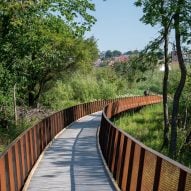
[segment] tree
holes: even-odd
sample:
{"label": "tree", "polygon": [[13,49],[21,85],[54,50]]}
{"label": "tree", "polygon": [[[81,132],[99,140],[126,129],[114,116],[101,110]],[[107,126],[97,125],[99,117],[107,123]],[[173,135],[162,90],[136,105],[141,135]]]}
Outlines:
{"label": "tree", "polygon": [[125,55],[131,55],[132,53],[132,51],[128,51],[123,54]]}
{"label": "tree", "polygon": [[107,50],[105,53],[105,57],[106,59],[111,58],[112,58],[113,55],[111,50]]}
{"label": "tree", "polygon": [[169,124],[168,115],[168,101],[167,97],[168,89],[168,77],[169,73],[168,60],[168,38],[172,23],[172,18],[173,12],[169,12],[169,1],[150,1],[144,0],[142,1],[140,0],[136,2],[137,7],[138,6],[143,6],[144,8],[144,16],[142,17],[142,21],[147,24],[149,24],[152,26],[159,24],[162,26],[161,37],[161,41],[160,39],[159,43],[164,42],[164,51],[165,57],[164,61],[165,69],[163,81],[163,98],[164,128],[164,142],[162,147],[167,146],[168,146],[169,141],[168,140]]}
{"label": "tree", "polygon": [[[48,1],[42,1],[38,2],[30,0],[26,1],[16,2],[15,1],[7,2],[0,2],[0,44],[1,42],[0,52],[1,64],[5,71],[11,75],[11,86],[13,86],[17,80],[18,83],[18,89],[22,98],[27,94],[28,103],[30,106],[34,105],[47,82],[53,79],[61,73],[62,71],[74,68],[84,59],[87,54],[76,50],[84,43],[83,36],[84,32],[90,29],[91,25],[95,22],[95,18],[91,16],[88,12],[94,10],[94,5],[87,0],[83,1],[79,0],[71,1],[66,0],[58,1],[54,0]],[[79,19],[79,23],[75,21]]]}
{"label": "tree", "polygon": [[160,30],[161,35],[160,39],[154,42],[157,46],[154,48],[158,48],[163,41],[164,43],[164,48],[163,46],[164,52],[164,64],[165,68],[163,80],[163,104],[164,124],[164,133],[163,144],[162,149],[164,146],[168,146],[169,142],[168,137],[169,127],[168,106],[168,97],[167,99],[168,91],[168,84],[169,68],[168,64],[169,60],[168,55],[168,37],[171,30],[172,16],[174,14],[169,11],[169,2],[167,1],[162,1],[164,0],[159,1],[151,0],[152,1],[144,0],[140,0],[136,1],[136,6],[143,6],[144,14],[141,20],[145,23],[152,25],[150,26],[158,25],[158,24],[162,27],[161,32]]}
{"label": "tree", "polygon": [[[22,35],[21,40],[22,46],[30,52],[26,53],[27,56],[14,66],[13,72],[18,75],[17,81],[19,77],[25,78],[21,88],[25,87],[22,93],[24,97],[24,95],[28,94],[28,98],[27,96],[29,106],[34,106],[37,102],[47,83],[58,78],[64,73],[75,70],[82,67],[88,67],[92,62],[92,58],[90,53],[96,45],[93,40],[84,40],[80,37],[74,37],[70,31],[70,29],[65,25],[61,19],[51,16],[45,18],[47,19],[33,21],[35,29],[33,30],[27,29],[24,38]],[[96,47],[94,51],[94,56],[96,55]],[[30,43],[26,43],[28,39]]]}
{"label": "tree", "polygon": [[170,155],[174,158],[176,158],[177,150],[177,120],[179,109],[179,103],[182,92],[185,85],[187,75],[187,71],[184,60],[182,50],[182,43],[188,39],[191,25],[190,21],[191,11],[191,6],[189,1],[183,0],[177,0],[177,1],[173,3],[174,13],[173,17],[174,23],[175,36],[176,46],[177,53],[179,66],[181,74],[180,80],[177,88],[174,95],[173,104],[172,116],[171,133],[170,151]]}
{"label": "tree", "polygon": [[139,55],[133,55],[129,57],[129,60],[123,63],[115,63],[114,65],[114,69],[118,75],[118,76],[122,76],[123,78],[127,80],[129,87],[132,87],[133,83],[146,80],[146,76],[144,74],[149,70],[153,71],[156,66],[158,63],[158,57],[157,52],[146,52],[146,54],[143,50],[143,52],[140,52]]}
{"label": "tree", "polygon": [[116,50],[115,49],[112,53],[112,56],[115,57],[122,55],[122,53],[120,51]]}
{"label": "tree", "polygon": [[168,143],[167,138],[168,140],[168,121],[167,114],[168,116],[167,103],[167,90],[168,88],[167,83],[169,70],[168,67],[168,36],[171,29],[173,28],[175,32],[176,47],[181,74],[181,78],[178,86],[175,92],[173,102],[172,119],[171,128],[170,149],[169,151],[171,156],[174,158],[176,157],[177,135],[177,119],[179,108],[179,102],[180,98],[186,79],[186,68],[184,62],[182,51],[182,40],[188,40],[188,34],[190,31],[190,5],[189,1],[183,0],[172,1],[170,0],[166,1],[144,0],[137,0],[136,3],[137,6],[143,6],[144,15],[142,19],[146,24],[151,24],[152,26],[158,24],[162,25],[161,40],[164,40],[165,64],[165,73],[163,81],[163,94],[164,116],[165,127],[164,130],[164,144]]}
{"label": "tree", "polygon": [[96,20],[94,17],[89,14],[90,11],[94,11],[95,10],[95,6],[91,1],[87,0],[72,0],[74,1],[66,0],[48,0],[42,1],[27,0],[23,1],[2,1],[0,2],[1,16],[0,16],[2,23],[3,26],[2,31],[7,32],[10,23],[14,21],[14,24],[19,24],[19,22],[18,18],[25,17],[25,18],[29,18],[33,15],[46,16],[44,15],[50,14],[57,15],[67,22],[67,23],[73,30],[73,31],[79,33],[77,34],[82,34],[87,30],[89,30]]}

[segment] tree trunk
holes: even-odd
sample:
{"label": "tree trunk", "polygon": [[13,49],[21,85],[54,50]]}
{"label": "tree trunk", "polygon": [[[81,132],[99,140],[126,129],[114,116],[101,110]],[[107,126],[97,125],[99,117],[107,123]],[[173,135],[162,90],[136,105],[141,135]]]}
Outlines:
{"label": "tree trunk", "polygon": [[187,127],[187,123],[188,113],[188,109],[186,105],[186,107],[184,116],[183,125],[183,129],[186,129]]}
{"label": "tree trunk", "polygon": [[37,105],[38,100],[41,94],[43,88],[45,84],[45,81],[44,83],[42,82],[41,81],[38,85],[39,85],[38,93],[36,89],[35,91],[35,87],[36,85],[32,84],[34,85],[28,85],[28,105],[32,107],[36,107]]}
{"label": "tree trunk", "polygon": [[9,15],[5,16],[7,15],[3,15],[2,20],[2,39],[4,39],[8,33],[9,31],[10,17]]}
{"label": "tree trunk", "polygon": [[[28,81],[28,105],[31,107],[35,107],[35,89],[36,81],[35,76],[34,77],[30,70],[29,68],[28,71],[29,69],[28,73],[29,73],[31,77],[30,81]],[[35,52],[32,52],[31,55],[31,61],[33,62],[35,60],[36,56]]]}
{"label": "tree trunk", "polygon": [[17,110],[16,97],[16,83],[14,86],[13,99],[14,110],[15,124],[17,127]]}
{"label": "tree trunk", "polygon": [[172,116],[171,131],[170,149],[169,151],[170,155],[172,158],[176,158],[177,146],[177,120],[179,109],[179,103],[180,97],[184,87],[186,81],[186,77],[187,73],[186,68],[183,57],[182,53],[181,44],[180,24],[180,16],[179,12],[177,12],[174,17],[175,34],[176,44],[177,55],[178,57],[179,66],[181,73],[181,77],[178,86],[174,95],[173,104]]}
{"label": "tree trunk", "polygon": [[169,137],[168,139],[169,129],[169,122],[168,105],[168,87],[169,69],[168,63],[169,61],[168,55],[168,51],[169,35],[171,19],[170,22],[166,17],[164,11],[165,13],[164,3],[166,2],[162,1],[161,1],[162,25],[164,29],[164,35],[163,33],[164,41],[164,57],[165,55],[164,65],[165,71],[164,69],[163,86],[163,107],[164,125],[163,140],[163,144],[161,150],[165,147],[168,147],[169,143]]}
{"label": "tree trunk", "polygon": [[35,100],[34,89],[34,85],[33,84],[29,84],[28,87],[28,106],[31,107],[35,107],[35,103],[36,105]]}
{"label": "tree trunk", "polygon": [[28,104],[30,107],[34,107],[35,105],[34,94],[32,92],[28,92]]}
{"label": "tree trunk", "polygon": [[165,68],[163,82],[163,107],[164,123],[164,128],[163,143],[162,150],[164,147],[168,147],[169,143],[168,135],[169,131],[169,124],[168,107],[168,96],[167,98],[168,90],[168,80],[169,74],[168,57],[168,29],[169,28],[165,27],[164,36],[164,41],[165,39],[164,46],[165,59],[164,64]]}

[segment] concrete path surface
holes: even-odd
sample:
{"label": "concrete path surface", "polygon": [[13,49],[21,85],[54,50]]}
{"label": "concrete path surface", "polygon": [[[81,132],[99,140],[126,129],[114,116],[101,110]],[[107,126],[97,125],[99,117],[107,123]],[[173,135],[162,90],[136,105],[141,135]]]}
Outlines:
{"label": "concrete path surface", "polygon": [[84,117],[70,125],[53,143],[45,152],[44,156],[31,179],[28,189],[28,191],[43,191],[48,190],[61,191],[110,191],[115,190],[111,181],[106,172],[101,159],[97,146],[97,139],[96,137],[97,129],[100,123],[101,116],[101,112],[98,112],[85,117]]}

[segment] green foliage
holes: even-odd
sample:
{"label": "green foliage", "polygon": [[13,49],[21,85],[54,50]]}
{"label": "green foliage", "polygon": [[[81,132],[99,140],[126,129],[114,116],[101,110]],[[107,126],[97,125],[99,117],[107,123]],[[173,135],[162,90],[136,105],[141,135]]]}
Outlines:
{"label": "green foliage", "polygon": [[104,58],[107,59],[114,57],[118,57],[119,56],[123,54],[121,52],[117,50],[111,51],[112,50],[107,50],[105,53]]}
{"label": "green foliage", "polygon": [[114,119],[114,123],[119,127],[121,128],[129,134],[136,138],[140,141],[144,143],[146,145],[156,150],[160,150],[162,145],[163,131],[162,127],[163,125],[162,105],[158,104],[160,105],[155,105],[141,109],[139,112],[135,113],[134,112],[125,114],[124,116],[117,118],[119,119]]}
{"label": "green foliage", "polygon": [[0,128],[0,153],[4,151],[7,146],[17,137],[25,130],[30,127],[30,124],[26,121],[24,121],[17,127],[16,128],[13,124],[11,125],[7,128]]}
{"label": "green foliage", "polygon": [[[30,97],[23,98],[25,99],[29,99],[29,105],[33,105],[37,101],[39,96],[42,92],[44,87],[48,81],[53,80],[59,77],[62,73],[68,70],[73,70],[81,67],[84,65],[90,65],[96,56],[97,50],[96,45],[94,39],[90,39],[84,40],[81,38],[74,38],[69,28],[65,25],[61,19],[54,16],[47,16],[44,20],[44,18],[33,19],[33,27],[26,25],[25,34],[14,34],[18,36],[15,43],[18,46],[19,42],[22,50],[22,55],[17,55],[17,58],[12,65],[8,69],[11,74],[15,77],[15,81],[19,81],[18,88],[22,96],[29,94]],[[9,49],[7,53],[3,50],[4,51],[3,56],[10,54]],[[12,58],[9,56],[6,62],[9,62]],[[12,47],[17,51],[18,47]],[[10,42],[5,42],[6,44]]]}
{"label": "green foliage", "polygon": [[144,73],[144,78],[147,80],[137,82],[134,87],[135,88],[141,90],[143,93],[146,90],[150,90],[151,93],[160,94],[162,94],[162,84],[163,72],[160,72],[159,69],[157,69],[152,72],[153,71],[148,71]]}
{"label": "green foliage", "polygon": [[85,65],[90,65],[98,53],[95,41],[93,38],[85,40],[83,38],[83,33],[91,27],[95,20],[89,13],[94,10],[94,4],[93,4],[87,0],[83,1],[79,0],[72,1],[64,0],[59,1],[53,0],[36,2],[29,0],[26,1],[18,2],[13,1],[0,3],[0,53],[1,67],[8,75],[4,75],[5,80],[0,82],[4,88],[9,83],[11,88],[16,82],[18,88],[17,90],[22,99],[31,106],[34,106],[37,102],[39,97],[48,81],[56,79],[64,71],[76,69]]}
{"label": "green foliage", "polygon": [[72,101],[71,99],[73,96],[73,91],[69,85],[67,85],[63,82],[59,80],[60,81],[57,81],[53,88],[52,88],[46,92],[41,96],[41,100],[40,100],[43,104],[44,105],[53,109],[54,110],[60,110],[60,109],[69,107],[78,103],[77,101]]}
{"label": "green foliage", "polygon": [[112,57],[112,52],[113,51],[109,50],[107,51],[106,51],[105,56],[106,60],[108,58],[110,58]]}
{"label": "green foliage", "polygon": [[[163,0],[159,1],[153,0],[136,0],[135,5],[143,8],[143,15],[141,19],[142,22],[149,25],[154,26],[158,25],[163,28],[159,31],[160,33],[160,38],[153,43],[159,45],[164,42],[165,61],[165,65],[168,66],[168,56],[167,58],[169,44],[168,39],[172,29],[174,29],[175,35],[176,48],[181,75],[180,76],[179,81],[175,89],[173,99],[173,104],[171,126],[171,135],[170,140],[169,151],[174,158],[176,158],[177,125],[181,95],[186,82],[187,73],[184,61],[183,54],[183,45],[190,43],[190,31],[191,33],[190,12],[191,8],[189,0],[183,0],[185,1],[180,0],[174,1],[169,0],[165,1]],[[165,125],[164,134],[168,133],[168,111],[167,113],[168,107],[166,109],[167,103],[166,104],[168,88],[167,83],[168,77],[168,73],[167,66],[165,70],[163,92],[164,108],[165,114],[164,112]]]}
{"label": "green foliage", "polygon": [[170,70],[169,77],[169,84],[168,93],[172,96],[173,96],[175,88],[176,88],[178,84],[178,80],[180,76],[180,72],[177,70],[172,70],[171,72]]}
{"label": "green foliage", "polygon": [[[27,1],[16,2],[18,1],[8,1],[10,2],[2,1],[0,3],[0,10],[1,8],[0,17],[2,22],[7,22],[4,24],[10,24],[16,26],[16,25],[20,25],[21,27],[23,19],[29,19],[29,21],[31,17],[38,16],[46,16],[51,14],[54,15],[58,15],[58,17],[62,17],[63,20],[66,21],[67,25],[71,27],[76,34],[78,34],[82,35],[85,31],[90,29],[91,25],[95,23],[96,19],[92,16],[89,13],[95,10],[95,6],[94,5],[91,1],[87,0],[72,0],[74,1],[66,0],[50,0],[40,1],[38,2],[30,0],[25,0]],[[8,27],[10,26],[5,26],[7,31]]]}
{"label": "green foliage", "polygon": [[[95,38],[84,39],[84,32],[90,29],[96,20],[91,14],[95,8],[93,3],[89,0],[56,0],[34,1],[30,0],[20,1],[12,1],[1,1],[0,4],[0,87],[0,130],[3,138],[9,142],[22,131],[21,124],[15,129],[14,124],[13,89],[16,83],[16,97],[17,105],[22,106],[36,106],[39,101],[40,96],[49,89],[53,91],[51,88],[56,81],[69,73],[79,70],[90,72],[93,61],[98,57],[98,51]],[[68,99],[70,90],[67,89],[68,95],[63,95]],[[0,145],[5,142],[0,139]]]}
{"label": "green foliage", "polygon": [[13,126],[14,126],[14,122],[13,109],[13,100],[11,95],[10,97],[10,92],[7,92],[7,94],[4,94],[4,92],[0,91],[0,130],[1,128],[3,129],[7,129]]}
{"label": "green foliage", "polygon": [[112,52],[113,57],[116,57],[121,55],[123,53],[119,52],[121,51],[115,50]]}
{"label": "green foliage", "polygon": [[99,68],[101,69],[91,71],[89,74],[77,73],[73,73],[70,77],[65,80],[63,80],[57,81],[56,85],[51,89],[46,92],[41,98],[42,103],[47,106],[53,109],[57,110],[68,107],[69,106],[81,103],[86,102],[92,101],[100,99],[107,99],[116,97],[123,94],[127,93],[127,91],[124,84],[124,81],[116,76],[110,68]]}
{"label": "green foliage", "polygon": [[139,51],[137,50],[130,51],[132,50],[128,51],[122,54],[131,56],[135,55],[138,55],[139,53]]}
{"label": "green foliage", "polygon": [[130,88],[134,87],[136,82],[137,83],[147,81],[150,79],[150,76],[158,66],[158,59],[157,52],[153,52],[143,53],[142,52],[138,55],[130,56],[128,61],[123,63],[115,63],[114,65],[114,69],[118,76],[122,76],[127,82]]}

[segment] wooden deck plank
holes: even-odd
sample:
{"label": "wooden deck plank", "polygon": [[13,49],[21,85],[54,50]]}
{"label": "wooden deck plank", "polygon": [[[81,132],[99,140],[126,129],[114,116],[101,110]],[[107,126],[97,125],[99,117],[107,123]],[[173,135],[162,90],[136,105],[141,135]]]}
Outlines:
{"label": "wooden deck plank", "polygon": [[99,190],[106,191],[111,191],[115,189],[111,181],[106,172],[101,159],[97,146],[97,139],[96,137],[97,129],[100,123],[101,116],[101,112],[98,112],[85,117],[75,122],[64,131],[53,143],[45,152],[45,154],[43,158],[35,172],[28,187],[28,191],[41,191],[49,190],[66,191],[95,191]]}

